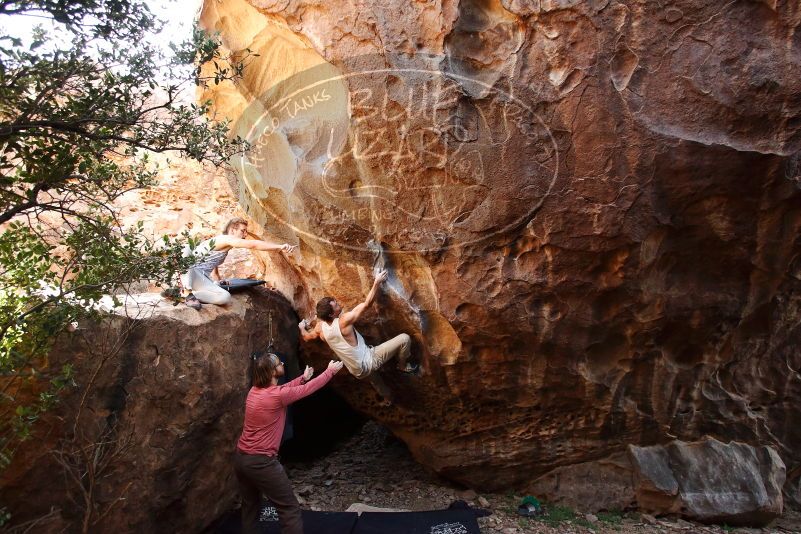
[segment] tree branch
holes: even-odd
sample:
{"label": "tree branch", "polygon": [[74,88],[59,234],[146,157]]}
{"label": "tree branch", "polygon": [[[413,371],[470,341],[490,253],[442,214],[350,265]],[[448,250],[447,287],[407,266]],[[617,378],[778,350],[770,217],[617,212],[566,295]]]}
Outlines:
{"label": "tree branch", "polygon": [[0,214],[0,224],[7,222],[13,217],[37,206],[39,203],[37,199],[40,192],[47,190],[47,184],[41,183],[37,183],[29,192],[26,201]]}

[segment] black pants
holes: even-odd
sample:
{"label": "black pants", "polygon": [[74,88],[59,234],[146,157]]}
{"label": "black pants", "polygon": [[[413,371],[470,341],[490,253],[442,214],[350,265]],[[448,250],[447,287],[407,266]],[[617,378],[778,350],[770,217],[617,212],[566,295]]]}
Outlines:
{"label": "black pants", "polygon": [[261,496],[262,492],[275,506],[278,514],[282,534],[303,534],[303,528],[300,507],[284,469],[276,457],[246,454],[237,450],[234,456],[234,465],[242,499],[242,522],[243,532],[247,534],[255,534],[259,532],[257,525]]}

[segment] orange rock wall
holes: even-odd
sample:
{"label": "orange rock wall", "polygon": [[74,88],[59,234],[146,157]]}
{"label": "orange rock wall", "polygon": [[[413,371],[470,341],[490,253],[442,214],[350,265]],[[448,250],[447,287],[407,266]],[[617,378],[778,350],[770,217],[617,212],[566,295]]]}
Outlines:
{"label": "orange rock wall", "polygon": [[[447,476],[481,488],[521,486],[558,467],[610,457],[630,444],[647,445],[710,436],[775,446],[790,470],[801,463],[799,320],[801,316],[801,195],[796,187],[801,169],[801,10],[795,2],[672,2],[536,0],[471,0],[410,3],[208,0],[200,16],[203,27],[220,33],[226,47],[242,57],[253,51],[242,80],[207,90],[218,112],[234,120],[233,132],[254,142],[253,151],[235,162],[240,205],[267,232],[299,244],[298,273],[308,297],[299,312],[311,313],[311,303],[327,293],[352,306],[367,292],[375,266],[390,267],[390,282],[361,329],[371,343],[402,331],[410,332],[427,373],[420,379],[385,374],[401,402],[392,410],[380,409],[368,384],[354,382],[342,391],[352,404],[387,425],[407,442],[418,460]],[[330,357],[324,345],[308,345],[310,359]]]}

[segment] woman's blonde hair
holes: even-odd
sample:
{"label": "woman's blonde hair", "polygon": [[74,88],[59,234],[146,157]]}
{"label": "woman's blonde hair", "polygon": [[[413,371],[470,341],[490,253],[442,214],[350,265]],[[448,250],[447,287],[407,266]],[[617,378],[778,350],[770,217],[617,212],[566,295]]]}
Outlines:
{"label": "woman's blonde hair", "polygon": [[248,222],[244,219],[240,217],[234,217],[227,222],[222,233],[227,235],[231,229],[237,227],[241,225],[247,226]]}

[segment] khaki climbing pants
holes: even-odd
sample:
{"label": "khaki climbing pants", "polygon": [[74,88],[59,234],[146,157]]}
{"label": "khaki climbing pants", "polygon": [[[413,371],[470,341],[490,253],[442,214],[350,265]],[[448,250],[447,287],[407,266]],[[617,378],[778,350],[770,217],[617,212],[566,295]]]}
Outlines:
{"label": "khaki climbing pants", "polygon": [[373,347],[373,358],[370,366],[369,373],[375,372],[388,361],[398,355],[398,366],[402,368],[406,365],[410,356],[411,342],[410,335],[403,333],[377,346]]}
{"label": "khaki climbing pants", "polygon": [[369,369],[356,378],[368,380],[377,392],[387,401],[392,402],[394,397],[386,384],[377,372],[381,366],[394,357],[398,355],[398,367],[404,368],[409,359],[411,348],[411,339],[409,335],[404,333],[397,336],[379,345],[372,348],[373,357],[369,365]]}

